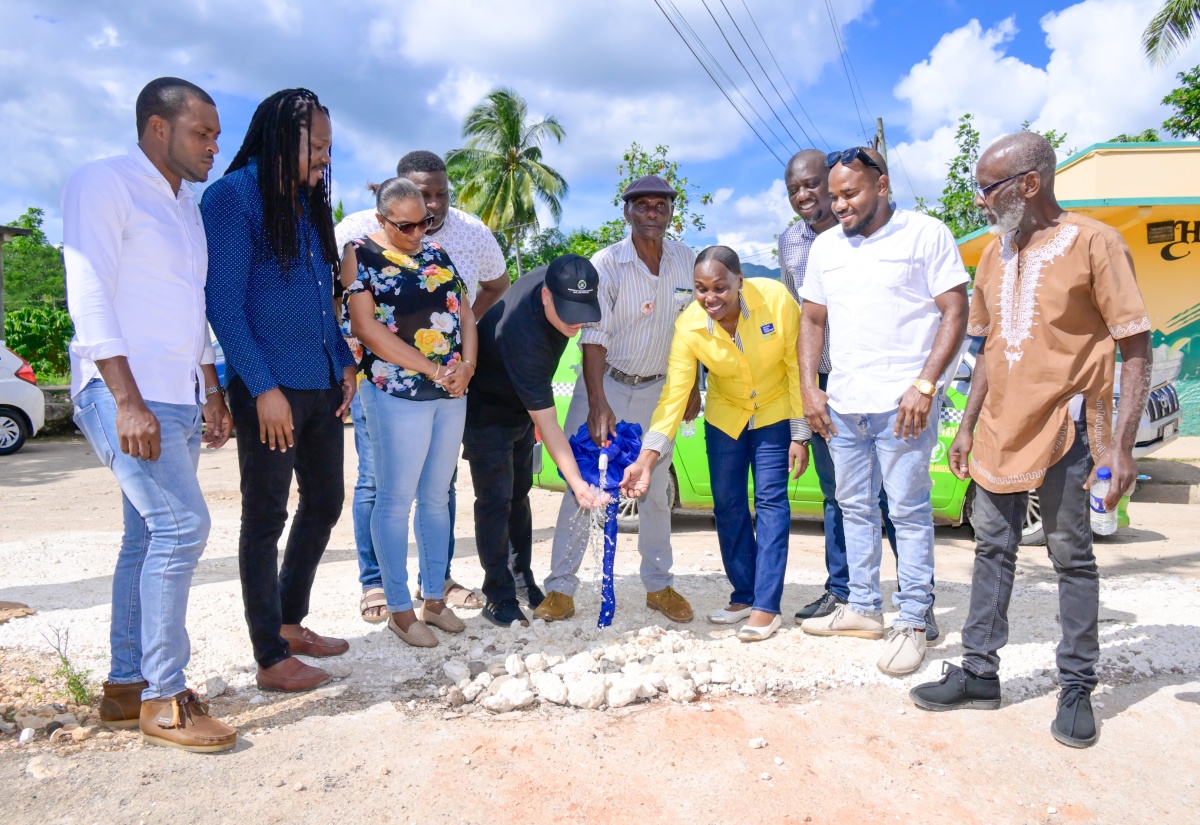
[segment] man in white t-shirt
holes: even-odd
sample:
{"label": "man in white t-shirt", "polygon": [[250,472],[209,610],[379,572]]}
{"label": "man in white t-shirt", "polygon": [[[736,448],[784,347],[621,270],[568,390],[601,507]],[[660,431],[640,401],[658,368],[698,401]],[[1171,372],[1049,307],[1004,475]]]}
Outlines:
{"label": "man in white t-shirt", "polygon": [[[503,253],[490,229],[476,217],[450,206],[450,192],[445,162],[433,152],[418,149],[403,156],[397,166],[397,175],[411,180],[422,191],[427,209],[435,221],[426,234],[427,239],[442,246],[466,284],[474,315],[478,320],[503,295],[511,283]],[[375,481],[366,419],[356,395],[351,407],[359,462],[352,509],[363,596],[360,605],[361,617],[370,622],[385,621],[387,616],[382,591],[382,580],[370,534],[370,518],[375,496]],[[351,240],[381,231],[374,208],[347,215],[334,230],[339,251]],[[448,562],[445,586],[446,602],[453,606],[476,608],[484,606],[476,595],[453,580]],[[451,517],[450,561],[454,552],[453,526],[456,507],[455,485],[457,473],[451,483],[449,508]]]}
{"label": "man in white t-shirt", "polygon": [[[878,665],[882,672],[899,677],[917,670],[926,654],[925,614],[931,605],[934,539],[929,463],[936,444],[941,382],[965,335],[968,278],[951,231],[938,220],[891,206],[886,163],[876,151],[857,147],[828,155],[829,187],[840,228],[823,233],[813,242],[801,295],[805,302],[801,322],[801,380],[806,417],[816,433],[827,439],[835,466],[837,501],[843,512],[850,577],[850,599],[827,616],[805,619],[801,626],[807,634],[881,639],[884,634],[879,580],[882,543],[879,499],[881,486],[886,492],[896,536],[899,589],[892,599],[899,610]],[[816,378],[828,324],[831,368],[826,391],[820,389]]]}

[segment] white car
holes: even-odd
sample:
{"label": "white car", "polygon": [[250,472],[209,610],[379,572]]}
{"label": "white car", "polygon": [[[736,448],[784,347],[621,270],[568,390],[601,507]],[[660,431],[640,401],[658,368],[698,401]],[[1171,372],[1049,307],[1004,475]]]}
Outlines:
{"label": "white car", "polygon": [[0,456],[9,455],[18,451],[29,437],[33,436],[45,425],[45,397],[37,385],[35,373],[27,362],[11,350],[0,345]]}

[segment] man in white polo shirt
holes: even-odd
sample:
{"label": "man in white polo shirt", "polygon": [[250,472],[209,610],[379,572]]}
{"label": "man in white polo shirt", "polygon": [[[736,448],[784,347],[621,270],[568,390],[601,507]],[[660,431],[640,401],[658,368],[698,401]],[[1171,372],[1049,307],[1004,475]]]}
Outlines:
{"label": "man in white polo shirt", "polygon": [[[896,533],[899,588],[893,599],[899,609],[878,667],[888,675],[901,676],[917,670],[926,654],[925,615],[931,604],[934,540],[929,463],[936,440],[943,376],[964,338],[967,312],[966,272],[949,228],[930,217],[892,207],[886,165],[876,151],[856,147],[828,155],[829,187],[840,229],[824,233],[813,243],[801,296],[805,302],[801,325],[801,380],[806,415],[815,432],[827,439],[835,464],[837,501],[843,512],[850,577],[850,599],[827,616],[807,619],[800,625],[807,634],[881,639],[884,634],[879,580],[882,543],[879,498],[881,485],[886,492]],[[827,323],[829,329],[831,370],[826,393],[818,387],[817,374]]]}

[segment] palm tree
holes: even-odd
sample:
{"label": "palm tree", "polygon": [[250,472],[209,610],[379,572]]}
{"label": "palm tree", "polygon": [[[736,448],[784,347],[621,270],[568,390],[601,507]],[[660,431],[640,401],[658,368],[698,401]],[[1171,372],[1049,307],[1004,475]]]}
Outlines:
{"label": "palm tree", "polygon": [[1142,36],[1142,45],[1145,53],[1156,65],[1164,65],[1177,55],[1200,30],[1200,0],[1165,0],[1163,6],[1152,19]]}
{"label": "palm tree", "polygon": [[538,229],[535,200],[540,200],[557,222],[562,216],[561,200],[568,192],[568,184],[557,171],[543,163],[541,145],[550,137],[561,143],[566,131],[552,115],[531,124],[526,103],[513,89],[501,88],[493,91],[466,116],[462,133],[467,140],[466,147],[449,151],[446,160],[451,178],[466,181],[457,194],[457,202],[462,208],[475,214],[506,241],[507,251],[516,246],[518,276],[521,272],[520,240],[528,229]]}

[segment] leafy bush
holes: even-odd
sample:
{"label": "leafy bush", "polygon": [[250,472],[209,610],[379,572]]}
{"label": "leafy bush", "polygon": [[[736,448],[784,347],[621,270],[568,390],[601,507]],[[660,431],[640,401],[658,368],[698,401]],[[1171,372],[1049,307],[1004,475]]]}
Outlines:
{"label": "leafy bush", "polygon": [[62,375],[70,373],[69,342],[74,332],[73,324],[66,310],[46,304],[39,306],[31,304],[4,314],[4,344],[30,363],[36,374],[54,374]]}

